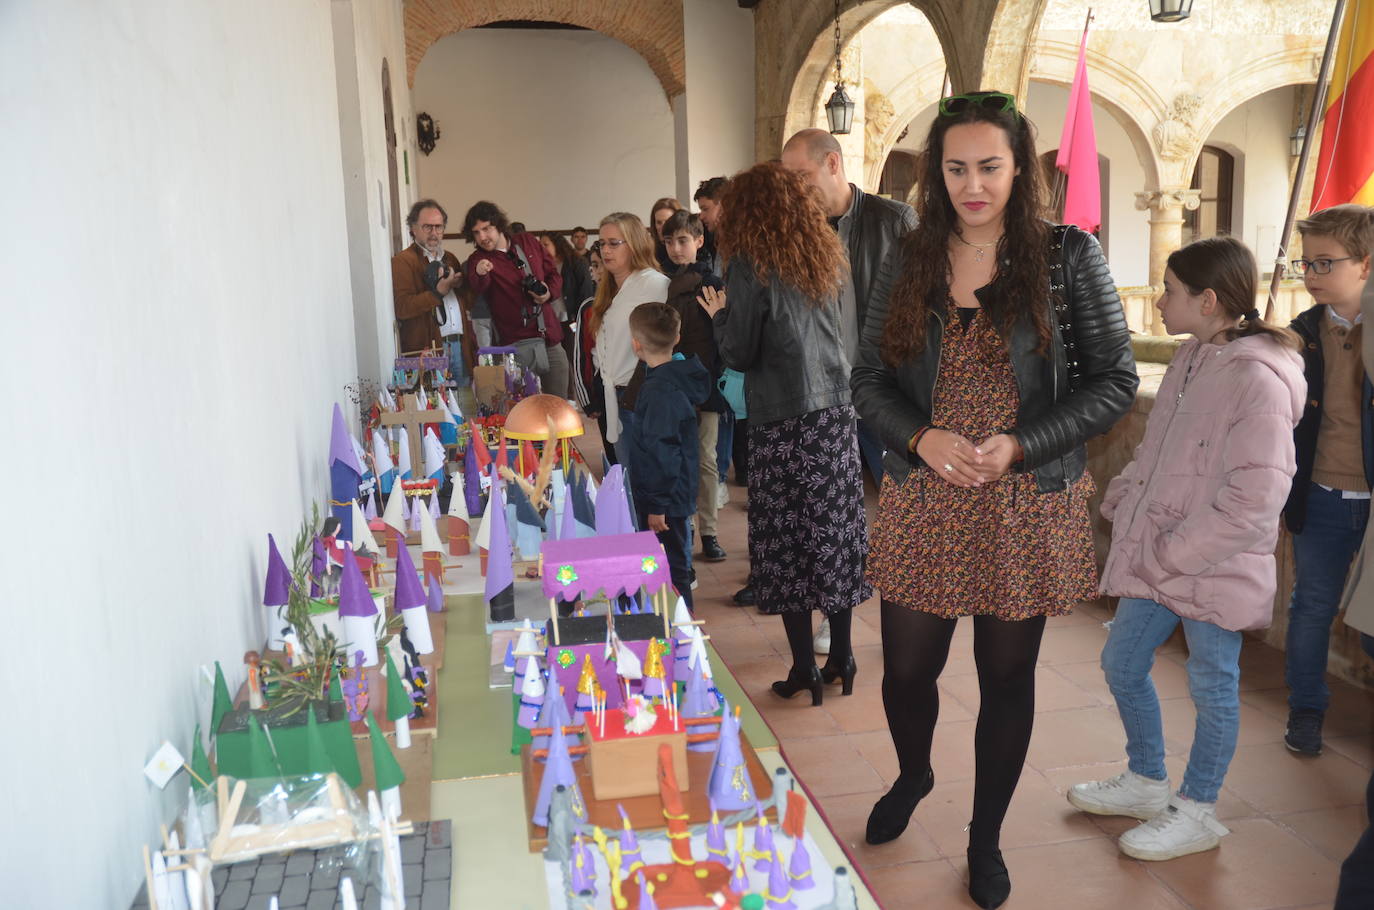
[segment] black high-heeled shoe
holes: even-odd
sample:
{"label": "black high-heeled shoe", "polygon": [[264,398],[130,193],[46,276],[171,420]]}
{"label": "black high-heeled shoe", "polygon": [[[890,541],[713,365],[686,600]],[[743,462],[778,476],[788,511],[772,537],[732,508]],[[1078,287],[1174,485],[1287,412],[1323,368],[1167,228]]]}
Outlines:
{"label": "black high-heeled shoe", "polygon": [[974,903],[985,910],[994,910],[1002,905],[1008,898],[1011,888],[1008,870],[999,849],[981,849],[969,848],[967,852],[969,872],[968,892]]}
{"label": "black high-heeled shoe", "polygon": [[854,680],[857,670],[856,663],[852,655],[840,667],[833,667],[829,661],[821,670],[822,678],[825,684],[829,685],[838,681],[842,682],[842,695],[852,695]]}
{"label": "black high-heeled shoe", "polygon": [[784,698],[791,698],[801,691],[810,690],[812,697],[812,706],[822,705],[824,685],[819,667],[813,664],[809,668],[800,672],[795,668],[791,669],[786,680],[774,682],[771,687],[773,692],[777,695]]}
{"label": "black high-heeled shoe", "polygon": [[904,832],[917,805],[933,789],[933,770],[928,768],[925,777],[915,784],[908,779],[899,777],[892,789],[876,802],[867,822],[866,841],[872,845],[879,845],[896,839]]}

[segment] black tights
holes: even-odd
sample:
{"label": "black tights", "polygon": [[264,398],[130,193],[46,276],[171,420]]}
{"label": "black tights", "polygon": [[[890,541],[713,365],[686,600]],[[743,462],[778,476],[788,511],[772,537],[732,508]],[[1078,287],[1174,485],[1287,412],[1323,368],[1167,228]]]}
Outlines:
{"label": "black tights", "polygon": [[[975,734],[975,786],[969,847],[997,849],[1000,829],[1023,766],[1032,731],[1034,712],[1034,671],[1045,623],[1043,616],[1021,621],[1003,621],[991,616],[975,616],[974,622],[974,649],[981,699]],[[930,765],[931,745],[940,706],[936,681],[944,668],[957,619],[945,619],[883,600],[880,607],[884,658],[883,701],[903,780],[914,785],[923,780]]]}
{"label": "black tights", "polygon": [[[794,673],[805,672],[815,664],[813,644],[812,617],[810,611],[782,613],[782,617],[792,656],[792,669]],[[826,665],[842,668],[852,654],[851,628],[852,620],[852,608],[829,614],[831,634],[831,647]]]}

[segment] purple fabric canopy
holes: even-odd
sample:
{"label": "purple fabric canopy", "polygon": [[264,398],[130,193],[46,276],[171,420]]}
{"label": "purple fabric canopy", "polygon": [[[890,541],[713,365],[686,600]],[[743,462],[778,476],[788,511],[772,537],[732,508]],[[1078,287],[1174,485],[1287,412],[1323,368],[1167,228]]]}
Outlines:
{"label": "purple fabric canopy", "polygon": [[669,566],[662,546],[653,532],[646,532],[546,541],[542,547],[543,569],[542,589],[545,596],[571,601],[593,596],[601,590],[610,599],[622,593],[635,594],[642,586],[653,592],[670,582]]}

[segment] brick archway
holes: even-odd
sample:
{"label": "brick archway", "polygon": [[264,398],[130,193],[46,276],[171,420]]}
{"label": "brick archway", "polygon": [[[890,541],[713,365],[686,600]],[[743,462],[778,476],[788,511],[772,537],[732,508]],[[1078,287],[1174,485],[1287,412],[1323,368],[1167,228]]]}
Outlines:
{"label": "brick archway", "polygon": [[441,38],[459,31],[495,22],[521,20],[556,22],[588,28],[620,41],[640,54],[659,80],[670,103],[685,91],[685,56],[681,0],[598,0],[594,4],[583,0],[413,0],[405,5],[404,20],[407,57],[407,79],[412,88],[419,63],[431,45]]}

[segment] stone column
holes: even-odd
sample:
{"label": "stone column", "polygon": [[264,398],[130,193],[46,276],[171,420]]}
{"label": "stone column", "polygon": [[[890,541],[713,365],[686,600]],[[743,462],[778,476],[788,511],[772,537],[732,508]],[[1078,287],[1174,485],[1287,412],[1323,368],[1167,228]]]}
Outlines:
{"label": "stone column", "polygon": [[[1162,283],[1167,257],[1182,245],[1183,210],[1196,210],[1200,204],[1200,191],[1184,187],[1170,187],[1163,189],[1136,193],[1136,209],[1150,212],[1149,282],[1155,293],[1162,293]],[[1156,309],[1148,306],[1144,315],[1147,332],[1154,335],[1165,335],[1164,327]]]}

